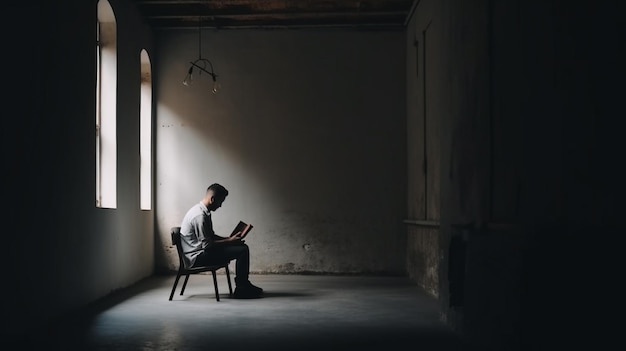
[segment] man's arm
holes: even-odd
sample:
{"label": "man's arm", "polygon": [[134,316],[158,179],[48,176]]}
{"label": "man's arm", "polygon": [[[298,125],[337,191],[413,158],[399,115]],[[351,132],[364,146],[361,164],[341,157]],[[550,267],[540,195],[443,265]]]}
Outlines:
{"label": "man's arm", "polygon": [[223,237],[215,234],[216,233],[213,234],[212,239],[213,243],[217,244],[218,245],[233,244],[237,244],[242,242],[243,236],[244,236],[242,231],[240,231],[235,234],[231,236],[227,237]]}
{"label": "man's arm", "polygon": [[232,244],[241,243],[241,238],[243,234],[241,231],[236,234],[232,236],[228,237],[222,237],[215,234],[213,235],[212,240],[213,238],[213,243],[219,245]]}
{"label": "man's arm", "polygon": [[202,236],[201,240],[205,243],[204,247],[210,247],[216,245],[221,245],[232,244],[241,242],[241,233],[231,237],[222,237],[216,234],[213,229],[212,220],[210,216],[204,215],[201,220],[202,222],[199,227],[201,228]]}

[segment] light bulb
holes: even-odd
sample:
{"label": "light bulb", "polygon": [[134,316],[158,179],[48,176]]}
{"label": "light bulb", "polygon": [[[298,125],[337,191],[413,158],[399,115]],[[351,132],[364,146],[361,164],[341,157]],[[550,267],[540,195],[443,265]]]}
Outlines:
{"label": "light bulb", "polygon": [[193,66],[191,66],[188,71],[188,73],[184,80],[183,81],[183,85],[188,86],[190,86],[193,82],[193,76],[192,74],[193,70]]}
{"label": "light bulb", "polygon": [[216,80],[214,80],[213,89],[212,87],[212,92],[213,94],[217,94],[221,89],[221,84]]}

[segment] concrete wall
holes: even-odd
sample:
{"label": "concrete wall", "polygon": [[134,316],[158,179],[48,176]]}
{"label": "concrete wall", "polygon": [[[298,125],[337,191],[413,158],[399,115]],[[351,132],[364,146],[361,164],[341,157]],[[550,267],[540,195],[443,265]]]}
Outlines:
{"label": "concrete wall", "polygon": [[[428,133],[421,129],[421,98],[435,109],[427,117],[439,124],[439,153],[432,155],[441,161],[439,184],[423,187],[421,167],[424,150],[408,150],[408,214],[420,216],[431,228],[437,220],[424,215],[428,201],[423,194],[441,192],[439,229],[416,230],[413,223],[409,228],[408,270],[415,281],[440,299],[444,319],[484,350],[534,350],[575,345],[598,346],[607,341],[600,326],[593,322],[609,317],[613,303],[607,290],[597,285],[613,279],[614,240],[624,232],[624,224],[618,220],[624,188],[618,150],[625,148],[618,124],[625,111],[617,92],[620,85],[623,35],[619,22],[623,7],[616,2],[526,1],[420,1],[407,30],[407,104],[408,146],[428,145]],[[419,16],[427,17],[428,31],[439,30],[434,58],[439,63],[425,71],[427,77],[436,77],[439,84],[421,91],[414,64],[417,56],[411,35],[421,35]]]}
{"label": "concrete wall", "polygon": [[210,59],[222,84],[222,91],[216,95],[209,94],[209,77],[189,88],[182,84],[190,62],[198,57],[198,30],[174,30],[158,32],[157,97],[157,237],[156,258],[157,269],[165,271],[176,269],[177,259],[169,238],[170,227],[179,225],[187,209],[199,201],[210,183],[219,181],[231,191],[223,207],[214,214],[214,225],[218,234],[227,235],[240,219],[255,225],[247,241],[251,248],[251,271],[259,273],[306,273],[405,274],[405,234],[402,227],[406,173],[404,55],[404,33],[399,31],[315,30],[258,30],[218,31],[207,29],[202,31],[202,57]]}
{"label": "concrete wall", "polygon": [[143,47],[153,54],[150,32],[127,1],[109,0],[115,11],[118,27],[118,197],[118,209],[99,209],[95,207],[95,80],[96,1],[50,2],[10,5],[0,29],[3,45],[2,63],[4,70],[2,103],[6,112],[2,128],[1,148],[4,173],[2,186],[4,237],[2,259],[5,286],[2,291],[3,334],[40,332],[45,323],[152,274],[154,265],[153,211],[140,211],[139,206],[139,116],[140,52]]}

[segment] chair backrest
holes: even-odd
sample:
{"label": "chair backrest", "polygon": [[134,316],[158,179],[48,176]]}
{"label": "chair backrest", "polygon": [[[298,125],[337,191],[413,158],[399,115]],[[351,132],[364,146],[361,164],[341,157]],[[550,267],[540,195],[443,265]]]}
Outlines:
{"label": "chair backrest", "polygon": [[172,227],[171,230],[171,237],[172,243],[176,248],[179,259],[179,267],[185,267],[183,259],[183,253],[181,245],[181,235],[180,231],[181,227]]}
{"label": "chair backrest", "polygon": [[171,234],[172,244],[178,247],[180,243],[180,238],[181,232],[180,234],[181,227],[172,227],[171,230]]}

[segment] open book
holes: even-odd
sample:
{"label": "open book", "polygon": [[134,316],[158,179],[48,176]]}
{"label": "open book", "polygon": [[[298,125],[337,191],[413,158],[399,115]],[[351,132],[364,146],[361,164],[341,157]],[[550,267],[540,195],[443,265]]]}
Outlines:
{"label": "open book", "polygon": [[231,237],[238,233],[240,231],[244,232],[241,238],[241,239],[245,238],[250,231],[252,230],[253,226],[242,221],[239,221],[239,222],[230,235]]}

